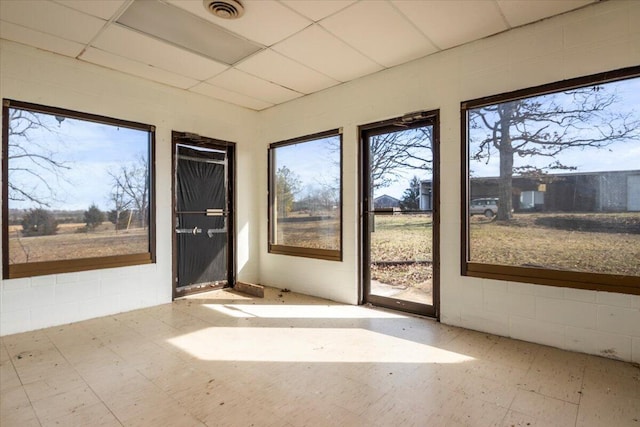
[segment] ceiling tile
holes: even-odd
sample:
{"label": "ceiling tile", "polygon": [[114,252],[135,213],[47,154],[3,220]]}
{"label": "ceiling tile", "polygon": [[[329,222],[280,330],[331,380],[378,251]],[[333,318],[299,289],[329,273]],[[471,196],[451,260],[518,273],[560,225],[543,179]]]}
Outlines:
{"label": "ceiling tile", "polygon": [[314,21],[318,21],[341,10],[354,3],[356,0],[307,0],[303,1],[297,0],[282,0],[282,3],[308,18]]}
{"label": "ceiling tile", "polygon": [[80,57],[82,60],[108,68],[130,74],[150,80],[183,89],[196,85],[198,81],[190,78],[172,73],[155,67],[94,48],[88,48]]}
{"label": "ceiling tile", "polygon": [[218,87],[205,83],[201,83],[190,89],[190,91],[195,92],[210,97],[251,109],[260,111],[274,105],[242,94],[237,93]]}
{"label": "ceiling tile", "polygon": [[77,10],[109,21],[125,2],[125,0],[53,0],[56,2]]}
{"label": "ceiling tile", "polygon": [[311,21],[301,16],[278,2],[261,0],[242,0],[246,11],[240,19],[234,20],[222,19],[214,16],[205,9],[201,0],[167,0],[171,3],[250,40],[269,46],[282,40],[310,25]]}
{"label": "ceiling tile", "polygon": [[390,67],[433,53],[437,50],[413,25],[388,2],[378,1],[367,1],[357,3],[338,13],[327,18],[319,23],[323,27],[376,62],[386,67]]}
{"label": "ceiling tile", "polygon": [[14,41],[41,49],[52,52],[71,57],[75,57],[81,53],[85,45],[46,34],[27,28],[7,22],[0,21],[0,38]]}
{"label": "ceiling tile", "polygon": [[104,25],[106,21],[85,14],[56,3],[31,0],[24,0],[20,1],[0,1],[0,14],[2,20],[16,24],[65,39],[82,43],[88,43],[100,30]]}
{"label": "ceiling tile", "polygon": [[598,0],[548,0],[526,1],[498,0],[498,4],[504,15],[511,26],[514,27],[522,25],[555,15],[569,11],[597,1]]}
{"label": "ceiling tile", "polygon": [[314,25],[293,36],[273,46],[272,49],[292,59],[331,77],[336,80],[343,82],[351,80],[384,69],[380,65],[363,55],[318,25]]}
{"label": "ceiling tile", "polygon": [[236,68],[261,78],[275,83],[298,92],[306,94],[312,93],[338,84],[339,82],[283,56],[280,54],[268,49],[253,56],[237,65]]}
{"label": "ceiling tile", "polygon": [[303,96],[303,94],[283,87],[274,83],[264,80],[236,69],[230,69],[206,81],[215,86],[221,87],[239,93],[275,104],[285,102]]}
{"label": "ceiling tile", "polygon": [[91,45],[101,49],[124,57],[198,80],[205,80],[214,76],[228,68],[227,66],[147,36],[114,24],[106,29]]}
{"label": "ceiling tile", "polygon": [[503,31],[508,28],[494,2],[478,1],[446,0],[423,2],[411,0],[395,0],[391,2],[410,20],[435,44],[441,49],[444,49],[459,45]]}

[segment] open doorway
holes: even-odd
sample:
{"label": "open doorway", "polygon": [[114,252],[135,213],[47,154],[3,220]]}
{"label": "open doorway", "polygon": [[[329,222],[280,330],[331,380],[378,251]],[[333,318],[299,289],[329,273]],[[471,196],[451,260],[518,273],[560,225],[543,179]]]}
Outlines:
{"label": "open doorway", "polygon": [[172,133],[173,163],[173,210],[174,226],[173,249],[174,298],[194,293],[235,286],[234,216],[234,164],[235,144],[175,131]]}
{"label": "open doorway", "polygon": [[360,127],[360,187],[361,272],[363,302],[427,316],[438,317],[439,289],[439,230],[438,111],[416,113],[395,119],[371,124]]}

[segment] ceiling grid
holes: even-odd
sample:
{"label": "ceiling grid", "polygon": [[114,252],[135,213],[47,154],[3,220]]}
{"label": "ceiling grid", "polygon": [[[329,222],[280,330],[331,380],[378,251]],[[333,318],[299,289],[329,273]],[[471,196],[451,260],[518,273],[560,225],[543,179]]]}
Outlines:
{"label": "ceiling grid", "polygon": [[239,0],[245,10],[237,20],[223,19],[210,13],[201,0],[25,0],[21,1],[0,1],[0,38],[6,39],[224,101],[258,111],[425,56],[584,6],[598,0],[540,0],[535,2],[443,0]]}

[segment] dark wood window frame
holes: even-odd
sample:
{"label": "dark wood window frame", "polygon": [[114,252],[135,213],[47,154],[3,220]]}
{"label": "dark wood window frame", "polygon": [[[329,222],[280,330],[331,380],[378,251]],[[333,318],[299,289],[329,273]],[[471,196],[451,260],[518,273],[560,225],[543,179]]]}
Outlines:
{"label": "dark wood window frame", "polygon": [[[2,247],[3,279],[8,279],[83,271],[98,269],[111,268],[156,263],[155,210],[155,126],[140,123],[71,110],[8,99],[3,99],[2,116],[2,227]],[[142,253],[48,261],[17,264],[9,264],[9,240],[8,225],[9,221],[8,190],[8,168],[9,108],[17,108],[37,113],[41,113],[127,128],[149,132],[148,158],[149,166],[149,241],[148,251]]]}
{"label": "dark wood window frame", "polygon": [[640,295],[640,276],[630,276],[573,271],[557,270],[545,268],[523,267],[470,262],[469,233],[469,145],[467,140],[468,130],[468,111],[472,109],[514,100],[538,96],[589,85],[606,83],[621,80],[640,77],[640,65],[627,68],[571,79],[487,97],[461,102],[461,173],[462,190],[461,195],[461,274],[465,276],[527,283],[589,290],[604,291]]}
{"label": "dark wood window frame", "polygon": [[[338,128],[288,140],[273,143],[269,145],[268,156],[268,252],[275,254],[312,258],[333,261],[342,261],[343,247],[343,238],[342,234],[343,230],[343,165],[343,138],[342,129]],[[340,143],[340,187],[339,192],[340,196],[339,235],[339,249],[337,250],[291,246],[274,243],[275,237],[275,225],[273,208],[274,206],[274,199],[276,192],[274,188],[275,182],[273,175],[274,171],[273,158],[273,153],[277,148],[316,140],[333,136],[339,137]]]}

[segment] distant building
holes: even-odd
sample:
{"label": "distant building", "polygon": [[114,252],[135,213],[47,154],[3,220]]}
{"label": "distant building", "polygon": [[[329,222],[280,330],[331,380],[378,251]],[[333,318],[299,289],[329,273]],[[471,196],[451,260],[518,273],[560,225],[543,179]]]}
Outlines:
{"label": "distant building", "polygon": [[432,182],[429,180],[424,180],[420,182],[419,201],[419,209],[422,210],[431,211],[433,208],[433,203]]}
{"label": "distant building", "polygon": [[374,198],[374,209],[396,208],[400,208],[400,200],[385,194],[378,197]]}
{"label": "distant building", "polygon": [[[513,210],[518,211],[557,211],[580,212],[611,212],[640,211],[640,169],[630,171],[614,171],[547,174],[537,177],[513,176],[512,198]],[[470,199],[493,197],[498,197],[498,177],[488,177],[486,178],[471,178],[470,183]]]}

